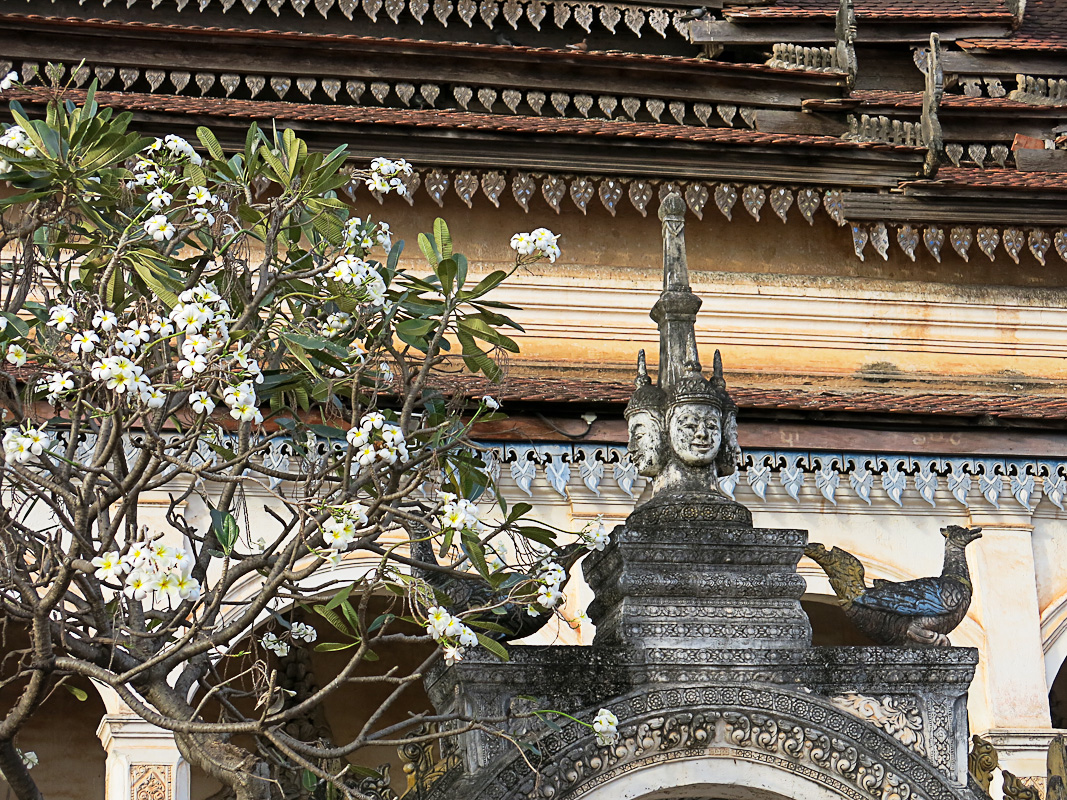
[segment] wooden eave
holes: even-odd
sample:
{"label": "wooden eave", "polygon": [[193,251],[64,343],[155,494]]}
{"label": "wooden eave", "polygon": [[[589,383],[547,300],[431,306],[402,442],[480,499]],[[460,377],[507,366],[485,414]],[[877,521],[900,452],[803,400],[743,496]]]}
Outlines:
{"label": "wooden eave", "polygon": [[977,49],[969,49],[965,52],[945,51],[941,55],[943,71],[946,75],[1003,76],[1013,78],[1019,73],[1045,77],[1067,77],[1067,57],[1062,53],[1051,53],[1047,51],[1032,51],[1020,50],[1009,53],[1002,51],[984,51]]}
{"label": "wooden eave", "polygon": [[[789,21],[778,18],[746,18],[742,21],[718,20],[696,20],[690,23],[689,40],[695,44],[740,45],[768,45],[781,42],[808,45],[832,45],[835,40],[835,28],[833,20],[819,21],[807,20]],[[929,41],[930,33],[936,31],[943,42],[972,38],[999,38],[1009,36],[1012,30],[1010,23],[1002,21],[962,21],[958,19],[939,20],[935,18],[925,17],[908,20],[895,17],[884,21],[860,18],[856,38],[857,44],[920,44]]]}
{"label": "wooden eave", "polygon": [[798,107],[805,98],[838,98],[847,91],[845,76],[835,73],[800,73],[752,65],[722,63],[710,60],[429,41],[401,40],[360,36],[328,36],[275,31],[225,30],[93,20],[71,20],[0,14],[0,52],[7,58],[98,64],[121,67],[188,69],[239,74],[303,76],[447,84],[579,93],[619,95],[775,107]]}
{"label": "wooden eave", "polygon": [[[384,132],[380,127],[285,120],[285,127],[292,127],[316,149],[325,150],[347,142],[355,160],[364,162],[383,153],[404,157],[414,163],[447,167],[520,170],[539,173],[550,172],[750,183],[790,184],[864,188],[895,186],[921,169],[922,155],[875,154],[868,151],[818,153],[812,148],[713,145],[659,140],[591,141],[586,137],[551,135],[524,135],[520,137],[472,130],[430,131],[415,128]],[[246,128],[243,124],[227,131],[227,119],[206,120],[227,147],[240,148]],[[160,119],[159,132],[173,127],[173,118]],[[136,114],[148,124],[150,115]]]}
{"label": "wooden eave", "polygon": [[975,224],[1033,226],[1067,226],[1067,207],[1063,193],[1008,190],[992,190],[987,187],[966,187],[926,184],[921,186],[906,186],[892,193],[847,193],[843,199],[843,214],[849,221],[914,222],[956,224]]}
{"label": "wooden eave", "polygon": [[[657,135],[655,124],[644,125],[642,136],[607,135],[610,130],[582,135],[556,133],[549,118],[535,131],[494,130],[474,124],[476,118],[491,119],[490,115],[468,115],[473,123],[446,126],[405,123],[384,125],[372,121],[353,122],[314,118],[314,111],[333,112],[333,107],[278,103],[269,104],[276,116],[233,111],[233,104],[217,101],[188,113],[167,112],[150,106],[123,103],[122,93],[102,93],[98,98],[102,104],[133,111],[137,128],[149,136],[190,130],[199,125],[209,125],[226,147],[240,149],[252,118],[264,123],[273,119],[303,135],[314,149],[326,151],[347,143],[356,161],[365,161],[384,153],[422,165],[580,174],[801,185],[827,187],[890,188],[919,173],[925,155],[921,149],[888,146],[860,147],[828,142],[821,145],[688,140]],[[27,106],[40,105],[40,98],[23,91],[11,93]],[[243,101],[246,107],[256,105],[255,101]],[[422,112],[428,121],[434,112]],[[154,102],[157,97],[140,95]]]}
{"label": "wooden eave", "polygon": [[[987,99],[984,104],[972,106],[942,104],[937,110],[945,140],[953,141],[1011,142],[1017,133],[1041,138],[1048,137],[1056,124],[1067,119],[1067,107],[1012,103],[999,107]],[[756,116],[757,129],[784,132],[834,132],[836,121],[831,115],[835,112],[847,112],[854,115],[886,116],[905,121],[918,121],[921,116],[921,95],[917,95],[916,103],[905,105],[889,102],[866,101],[855,98],[805,100],[801,105],[805,116],[826,120],[820,127],[811,122],[806,125],[800,120],[791,128],[785,122],[789,112],[781,111],[759,112]],[[777,127],[771,127],[770,120],[783,120]],[[761,120],[768,121],[761,126]]]}

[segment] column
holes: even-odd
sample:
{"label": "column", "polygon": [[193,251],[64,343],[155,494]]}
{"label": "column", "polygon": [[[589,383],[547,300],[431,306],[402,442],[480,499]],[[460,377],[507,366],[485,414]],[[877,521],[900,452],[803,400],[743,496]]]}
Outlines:
{"label": "column", "polygon": [[135,715],[109,715],[103,718],[97,732],[107,753],[106,770],[106,800],[189,800],[189,768],[177,749],[172,733],[146,722]]}
{"label": "column", "polygon": [[1034,559],[1031,537],[1033,528],[1029,514],[1021,508],[1017,513],[991,509],[987,512],[971,511],[971,524],[983,526],[983,537],[969,548],[975,592],[974,602],[986,635],[981,657],[985,668],[989,719],[972,719],[972,729],[987,738],[996,746],[1001,766],[1019,776],[1043,777],[1051,724],[1048,702]]}

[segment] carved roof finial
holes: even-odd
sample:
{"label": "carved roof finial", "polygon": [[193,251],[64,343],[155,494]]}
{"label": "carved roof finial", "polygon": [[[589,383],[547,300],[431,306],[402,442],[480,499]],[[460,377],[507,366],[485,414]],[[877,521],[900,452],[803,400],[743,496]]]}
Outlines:
{"label": "carved roof finial", "polygon": [[663,291],[651,313],[659,330],[660,344],[658,386],[669,394],[684,374],[687,357],[687,343],[693,331],[697,312],[702,302],[691,290],[689,284],[684,233],[686,205],[680,194],[673,192],[663,198],[658,212],[662,222],[663,250]]}
{"label": "carved roof finial", "polygon": [[687,378],[701,373],[702,367],[699,361],[698,353],[695,334],[695,330],[691,329],[686,344],[686,350],[684,367]]}
{"label": "carved roof finial", "polygon": [[713,362],[713,372],[711,381],[715,388],[725,390],[725,382],[723,374],[723,366],[720,352],[717,348],[714,353]]}
{"label": "carved roof finial", "polygon": [[637,412],[645,411],[663,415],[666,405],[666,396],[661,389],[653,385],[647,371],[645,351],[641,349],[638,355],[638,371],[634,382],[636,388],[624,412],[624,417],[628,419]]}
{"label": "carved roof finial", "polygon": [[635,380],[635,387],[640,388],[651,384],[651,380],[648,375],[647,370],[645,349],[641,348],[638,354],[638,371]]}
{"label": "carved roof finial", "polygon": [[665,196],[659,208],[659,216],[663,224],[664,291],[689,291],[688,273],[684,237],[684,219],[686,205],[680,194],[673,192]]}

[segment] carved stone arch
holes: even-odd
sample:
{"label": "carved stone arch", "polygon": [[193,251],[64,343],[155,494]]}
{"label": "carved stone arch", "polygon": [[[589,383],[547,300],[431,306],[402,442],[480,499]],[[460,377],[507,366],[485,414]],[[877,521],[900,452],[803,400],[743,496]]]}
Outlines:
{"label": "carved stone arch", "polygon": [[681,800],[685,798],[714,798],[721,800],[839,800],[840,795],[822,784],[795,773],[785,772],[758,762],[716,758],[694,758],[651,765],[621,778],[596,787],[582,795],[582,800]]}
{"label": "carved stone arch", "polygon": [[[619,743],[603,746],[587,726],[572,721],[538,738],[534,750],[540,757],[537,775],[532,772],[526,759],[512,748],[501,751],[490,763],[464,774],[459,766],[432,787],[427,800],[603,800],[609,798],[701,797],[687,792],[703,785],[733,787],[734,796],[715,789],[714,797],[752,797],[792,797],[861,800],[950,800],[975,797],[966,787],[966,752],[935,753],[919,739],[895,738],[892,725],[879,724],[877,713],[865,719],[836,706],[826,698],[773,686],[717,685],[713,686],[643,690],[604,704],[619,717]],[[654,781],[671,774],[688,782],[674,787],[687,793],[648,795],[648,787],[670,789],[672,785]],[[595,707],[574,713],[578,719],[593,719]]]}

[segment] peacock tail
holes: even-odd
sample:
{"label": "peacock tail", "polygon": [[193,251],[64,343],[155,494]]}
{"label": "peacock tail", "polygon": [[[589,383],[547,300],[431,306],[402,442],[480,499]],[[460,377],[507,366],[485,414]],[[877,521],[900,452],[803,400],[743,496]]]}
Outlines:
{"label": "peacock tail", "polygon": [[850,603],[867,590],[864,567],[860,561],[849,553],[835,546],[829,551],[820,543],[810,543],[805,549],[804,553],[817,562],[827,575],[834,592],[844,601]]}

